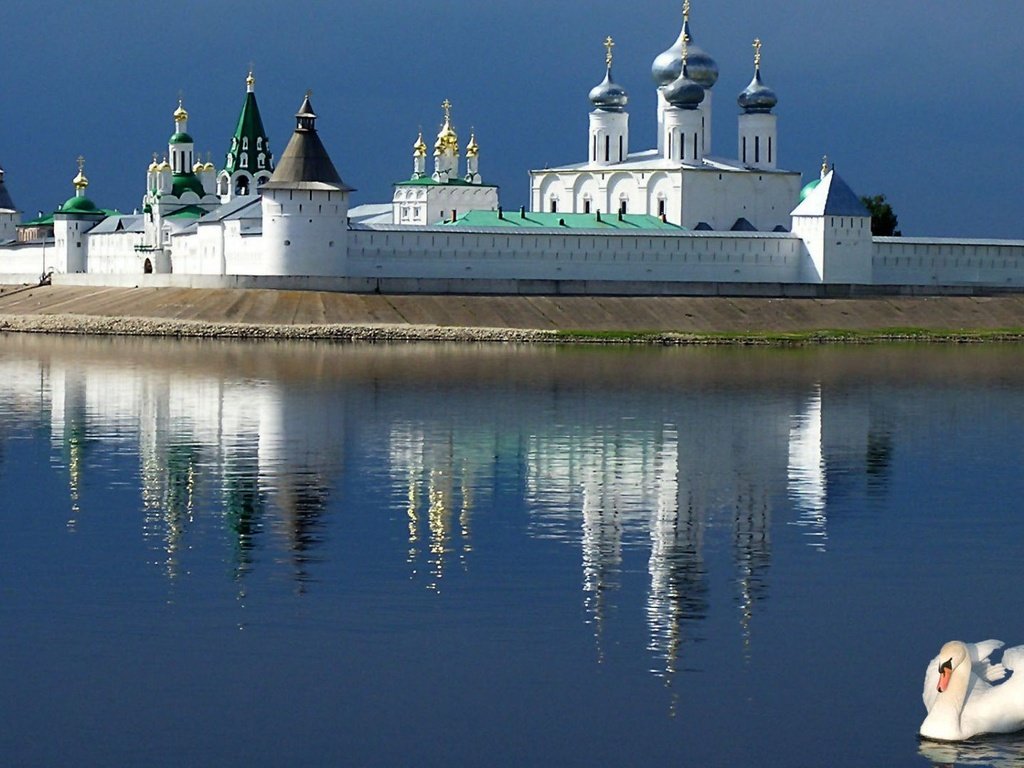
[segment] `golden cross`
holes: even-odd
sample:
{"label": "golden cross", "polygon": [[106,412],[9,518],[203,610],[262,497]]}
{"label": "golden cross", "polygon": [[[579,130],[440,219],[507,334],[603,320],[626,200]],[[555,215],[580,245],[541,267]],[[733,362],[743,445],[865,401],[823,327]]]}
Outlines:
{"label": "golden cross", "polygon": [[610,68],[612,63],[613,57],[612,50],[615,44],[612,37],[608,36],[604,42],[604,46],[606,49],[606,65]]}
{"label": "golden cross", "polygon": [[755,69],[759,68],[761,60],[761,54],[762,42],[759,38],[755,38],[753,42],[753,47],[755,54],[754,59]]}
{"label": "golden cross", "polygon": [[823,177],[828,174],[829,169],[828,156],[824,154],[822,160],[821,172],[821,176]]}
{"label": "golden cross", "polygon": [[688,21],[690,13],[690,0],[685,0],[683,5],[683,9],[684,21]]}
{"label": "golden cross", "polygon": [[83,155],[78,155],[77,161],[79,172],[82,172],[84,168],[85,159]]}
{"label": "golden cross", "polygon": [[445,120],[446,122],[450,121],[450,113],[452,105],[450,101],[446,98],[441,105],[444,111],[445,115]]}

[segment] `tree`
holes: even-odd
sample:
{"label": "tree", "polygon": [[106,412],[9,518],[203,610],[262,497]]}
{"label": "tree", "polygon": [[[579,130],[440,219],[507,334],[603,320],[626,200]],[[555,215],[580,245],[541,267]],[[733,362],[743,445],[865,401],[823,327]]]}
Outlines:
{"label": "tree", "polygon": [[899,220],[883,193],[872,197],[865,196],[861,197],[861,201],[869,211],[871,215],[871,230],[873,236],[901,236],[901,232],[897,228]]}

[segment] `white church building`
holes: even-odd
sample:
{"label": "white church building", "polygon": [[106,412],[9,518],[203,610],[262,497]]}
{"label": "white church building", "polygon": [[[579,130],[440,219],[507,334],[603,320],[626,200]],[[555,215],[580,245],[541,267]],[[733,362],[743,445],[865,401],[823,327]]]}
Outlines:
{"label": "white church building", "polygon": [[755,40],[752,81],[737,97],[736,158],[718,155],[711,145],[713,91],[720,72],[714,59],[692,41],[688,1],[676,42],[652,61],[658,129],[648,148],[633,152],[626,90],[612,78],[614,40],[607,37],[604,78],[589,94],[592,106],[581,162],[530,171],[530,210],[504,211],[497,187],[483,180],[480,147],[474,134],[462,148],[448,100],[433,150],[433,168],[427,169],[428,147],[421,132],[412,148],[412,175],[394,186],[392,201],[351,207],[353,188],[344,182],[317,131],[317,118],[308,92],[295,117],[296,126],[284,151],[275,159],[257,106],[253,74],[246,79],[245,100],[221,168],[197,158],[184,104],[178,103],[165,156],[148,164],[140,208],[130,215],[100,208],[89,197],[83,158],[72,182],[75,193],[54,212],[23,222],[0,170],[0,282],[21,283],[219,287],[223,286],[397,292],[833,295],[873,291],[960,292],[1024,289],[1024,241],[872,237],[870,214],[853,191],[826,162],[817,178],[801,188],[800,173],[780,167],[776,93],[762,80],[761,40]]}

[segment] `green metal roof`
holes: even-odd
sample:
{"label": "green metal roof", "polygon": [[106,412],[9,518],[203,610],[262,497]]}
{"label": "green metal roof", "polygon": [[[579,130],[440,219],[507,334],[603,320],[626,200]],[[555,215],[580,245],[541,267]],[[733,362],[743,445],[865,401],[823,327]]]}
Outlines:
{"label": "green metal roof", "polygon": [[[246,170],[252,175],[261,170],[273,172],[273,157],[269,147],[269,141],[261,117],[254,92],[248,91],[231,143],[224,169],[229,175],[239,170]],[[261,152],[265,155],[265,164],[263,168],[258,167],[258,156]],[[242,152],[246,153],[246,164],[240,164],[240,156]]]}
{"label": "green metal roof", "polygon": [[435,180],[430,176],[410,179],[405,181],[397,182],[394,186],[453,186],[476,187],[494,187],[497,185],[479,184],[474,184],[466,181],[460,178],[453,178],[446,182],[440,182]]}
{"label": "green metal roof", "polygon": [[176,132],[169,138],[169,144],[181,144],[194,143],[193,137],[189,134],[184,132]]}
{"label": "green metal roof", "polygon": [[174,174],[172,177],[172,195],[179,197],[186,191],[194,191],[201,199],[206,193],[201,182],[194,173],[188,173],[186,174]]}
{"label": "green metal roof", "polygon": [[58,209],[55,213],[82,214],[93,214],[102,212],[97,207],[94,202],[87,197],[77,195],[70,198],[62,205]]}
{"label": "green metal roof", "polygon": [[54,225],[54,217],[52,213],[49,214],[45,214],[31,220],[25,221],[18,225],[18,227],[28,227]]}
{"label": "green metal roof", "polygon": [[170,219],[185,218],[197,219],[207,214],[207,211],[199,206],[193,205],[188,205],[176,210],[165,217]]}
{"label": "green metal roof", "polygon": [[637,214],[623,214],[620,220],[619,214],[601,214],[599,222],[595,214],[552,213],[526,212],[523,216],[518,212],[505,212],[500,219],[497,211],[474,210],[459,216],[455,222],[440,222],[442,226],[484,228],[548,228],[582,230],[604,229],[615,230],[682,230],[683,228],[663,221],[657,216]]}

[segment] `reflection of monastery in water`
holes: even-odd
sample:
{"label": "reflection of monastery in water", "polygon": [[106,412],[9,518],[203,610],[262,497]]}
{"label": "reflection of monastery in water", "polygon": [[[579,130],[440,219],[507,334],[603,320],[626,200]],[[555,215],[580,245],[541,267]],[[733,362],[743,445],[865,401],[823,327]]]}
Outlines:
{"label": "reflection of monastery in water", "polygon": [[[644,573],[646,636],[658,673],[669,677],[684,666],[686,644],[702,639],[717,583],[729,583],[739,635],[748,643],[769,588],[769,572],[780,537],[818,549],[827,548],[833,503],[851,492],[851,477],[882,484],[893,448],[870,398],[834,394],[825,384],[805,383],[771,393],[725,387],[634,391],[533,386],[511,392],[503,382],[459,390],[458,408],[438,408],[449,394],[443,390],[426,394],[401,376],[381,388],[378,371],[360,380],[356,364],[340,367],[339,382],[292,376],[290,361],[261,375],[230,374],[218,364],[192,370],[154,357],[152,365],[113,353],[94,360],[0,358],[6,403],[48,419],[55,456],[68,481],[69,527],[82,526],[92,513],[83,494],[85,472],[101,472],[112,454],[137,462],[138,478],[116,478],[127,486],[137,482],[142,534],[167,577],[175,578],[193,541],[225,541],[236,578],[260,567],[285,570],[300,586],[312,576],[323,540],[353,515],[380,512],[414,582],[439,593],[452,569],[472,574],[477,538],[503,515],[500,494],[517,494],[526,510],[530,537],[578,544],[582,603],[600,649],[607,627],[614,621],[624,572]],[[328,514],[342,476],[363,484],[375,507]]]}

